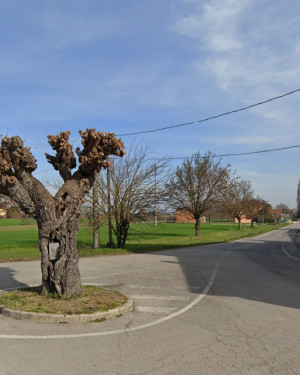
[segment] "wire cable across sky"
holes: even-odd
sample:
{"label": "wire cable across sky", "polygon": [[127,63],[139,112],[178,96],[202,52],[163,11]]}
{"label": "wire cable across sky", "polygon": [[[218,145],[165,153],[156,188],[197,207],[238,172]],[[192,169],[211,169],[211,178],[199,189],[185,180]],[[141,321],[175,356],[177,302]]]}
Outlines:
{"label": "wire cable across sky", "polygon": [[120,134],[116,134],[116,136],[127,136],[143,134],[156,132],[175,128],[182,127],[190,125],[204,122],[221,117],[246,110],[251,108],[265,104],[272,101],[280,99],[287,96],[291,95],[300,91],[300,89],[297,89],[292,91],[272,98],[244,107],[226,112],[199,120],[170,126],[163,127],[155,129],[136,132]]}
{"label": "wire cable across sky", "polygon": [[[256,154],[267,153],[271,152],[280,151],[291,149],[300,148],[300,145],[295,145],[291,146],[283,147],[280,148],[268,149],[256,151],[239,153],[233,153],[221,154],[217,155],[213,154],[212,155],[213,158],[217,158],[235,156],[251,155]],[[152,161],[159,160],[179,160],[190,159],[194,157],[192,156],[188,156],[184,157],[169,157],[155,158],[151,158],[147,159]],[[37,174],[44,173],[52,171],[54,171],[54,169],[50,169],[41,171],[34,172]],[[204,157],[205,156],[201,157],[204,158]]]}
{"label": "wire cable across sky", "polygon": [[[138,135],[150,133],[167,130],[175,128],[182,127],[199,123],[202,123],[210,120],[215,119],[235,113],[247,110],[248,109],[268,103],[285,97],[296,93],[300,91],[300,88],[299,88],[292,91],[266,100],[249,105],[248,106],[233,110],[216,115],[211,116],[206,118],[195,121],[174,125],[147,130],[136,132],[117,134],[115,135],[119,137],[124,136]],[[43,145],[30,146],[32,147],[30,148],[37,148],[46,147],[49,145],[47,144]],[[80,139],[76,140],[70,143],[76,143],[82,141]]]}
{"label": "wire cable across sky", "polygon": [[[249,152],[235,153],[231,153],[216,155],[213,154],[212,157],[215,158],[227,157],[234,156],[252,155],[255,154],[267,153],[271,152],[280,151],[297,148],[300,148],[300,145],[295,145],[291,146],[283,147],[280,148],[268,149],[256,151]],[[165,160],[176,160],[189,159],[194,157],[192,156],[188,156],[190,157],[170,157],[162,158]],[[156,160],[158,159],[154,159],[152,160]]]}

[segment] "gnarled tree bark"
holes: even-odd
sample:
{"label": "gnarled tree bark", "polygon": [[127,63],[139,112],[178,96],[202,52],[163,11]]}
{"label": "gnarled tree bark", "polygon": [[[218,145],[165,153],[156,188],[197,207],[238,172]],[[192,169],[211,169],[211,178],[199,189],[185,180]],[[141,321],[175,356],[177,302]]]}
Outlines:
{"label": "gnarled tree bark", "polygon": [[42,293],[55,292],[65,296],[77,295],[81,293],[81,280],[78,265],[79,261],[77,247],[78,220],[80,215],[80,209],[86,195],[94,183],[95,173],[108,166],[107,156],[112,155],[122,156],[125,154],[123,141],[115,138],[114,133],[106,133],[98,132],[94,129],[88,129],[84,132],[81,131],[83,149],[76,148],[79,162],[79,168],[72,174],[72,169],[76,167],[77,160],[68,141],[70,133],[69,131],[63,132],[56,136],[48,136],[50,145],[57,154],[54,156],[46,154],[46,158],[60,174],[65,182],[53,198],[43,184],[31,174],[37,167],[36,161],[28,147],[24,147],[21,138],[17,136],[2,138],[0,150],[0,193],[8,196],[17,203],[24,212],[37,219],[39,234],[39,246],[41,254],[42,286]]}

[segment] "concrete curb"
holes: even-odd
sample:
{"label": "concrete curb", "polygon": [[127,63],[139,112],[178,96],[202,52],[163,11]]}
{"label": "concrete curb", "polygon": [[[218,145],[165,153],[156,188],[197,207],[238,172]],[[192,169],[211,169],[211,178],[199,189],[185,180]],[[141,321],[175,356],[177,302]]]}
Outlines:
{"label": "concrete curb", "polygon": [[129,298],[127,302],[123,305],[117,308],[113,309],[103,312],[98,312],[90,314],[69,315],[47,314],[38,313],[26,312],[15,310],[10,309],[0,305],[0,313],[4,316],[20,320],[28,320],[36,322],[47,323],[83,323],[96,321],[104,319],[110,319],[118,316],[125,313],[133,310],[134,304],[133,299]]}

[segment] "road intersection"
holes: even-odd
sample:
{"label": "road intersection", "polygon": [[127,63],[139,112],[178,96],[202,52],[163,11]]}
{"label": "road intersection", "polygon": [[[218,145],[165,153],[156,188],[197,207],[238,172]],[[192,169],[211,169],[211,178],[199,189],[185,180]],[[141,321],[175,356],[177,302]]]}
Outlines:
{"label": "road intersection", "polygon": [[[137,255],[88,258],[80,260],[82,281],[87,284],[95,284],[119,290],[135,300],[135,310],[120,317],[100,323],[74,324],[35,324],[31,322],[19,321],[0,316],[0,375],[33,375],[45,372],[49,374],[160,374],[223,374],[296,374],[300,372],[300,271],[300,252],[297,246],[300,224],[293,225],[252,239],[246,239],[230,243],[172,250]],[[25,285],[31,285],[40,283],[39,261],[0,264],[0,289],[7,289]]]}

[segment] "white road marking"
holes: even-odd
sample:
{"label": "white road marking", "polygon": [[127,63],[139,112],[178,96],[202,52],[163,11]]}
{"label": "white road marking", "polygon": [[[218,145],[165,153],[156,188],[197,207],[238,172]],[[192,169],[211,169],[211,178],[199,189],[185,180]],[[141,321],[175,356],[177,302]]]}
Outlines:
{"label": "white road marking", "polygon": [[113,273],[115,274],[111,274],[103,275],[103,274],[89,277],[85,277],[81,279],[84,280],[94,279],[108,277],[113,276],[117,276],[123,274],[121,273]]}
{"label": "white road marking", "polygon": [[[149,323],[134,327],[109,331],[77,334],[57,335],[43,335],[38,336],[30,335],[10,335],[0,334],[0,338],[7,339],[29,339],[38,340],[61,339],[78,338],[82,338],[104,336],[120,334],[128,333],[152,327],[165,322],[179,316],[183,314],[199,303],[207,294],[211,288],[213,284],[219,268],[219,265],[217,264],[213,271],[209,280],[207,284],[202,293],[197,296],[193,301],[183,308],[171,314]],[[284,243],[284,239],[282,242],[282,251],[289,257],[300,261],[300,259],[292,256],[285,250]],[[231,253],[231,250],[223,255],[225,256]]]}
{"label": "white road marking", "polygon": [[136,306],[134,310],[138,312],[155,313],[162,313],[167,314],[171,313],[171,312],[176,310],[176,308],[158,307],[154,307],[140,306]]}
{"label": "white road marking", "polygon": [[130,295],[131,298],[136,299],[147,299],[156,300],[175,301],[185,301],[190,300],[190,297],[178,296],[171,296],[153,295]]}
{"label": "white road marking", "polygon": [[214,269],[208,283],[201,294],[198,295],[193,301],[183,308],[169,315],[149,323],[134,327],[121,329],[110,331],[97,332],[77,334],[55,335],[12,335],[0,334],[0,338],[7,339],[25,339],[42,340],[57,339],[82,338],[104,336],[113,335],[132,332],[152,327],[165,322],[183,314],[199,303],[207,294],[212,286],[218,270],[219,266],[218,264]]}
{"label": "white road marking", "polygon": [[299,262],[300,262],[300,258],[290,255],[286,249],[285,248],[285,242],[287,242],[286,239],[289,239],[289,236],[287,236],[283,239],[281,248],[284,254],[288,257]]}
{"label": "white road marking", "polygon": [[133,285],[127,285],[124,287],[132,289],[155,289],[159,290],[157,289],[162,289],[162,287],[158,286],[149,286]]}
{"label": "white road marking", "polygon": [[[181,315],[188,311],[196,305],[207,295],[213,284],[219,268],[219,262],[215,267],[207,284],[201,293],[190,303],[183,308],[171,314],[154,321],[139,326],[121,329],[110,331],[97,332],[77,334],[55,335],[12,335],[0,334],[0,338],[7,339],[25,339],[42,340],[57,339],[82,338],[104,336],[120,334],[128,333],[149,328],[165,322]],[[229,252],[222,255],[221,259],[229,254]]]}
{"label": "white road marking", "polygon": [[[127,284],[123,286],[126,290],[127,288],[132,289],[144,289],[155,290],[159,290],[164,289],[160,286],[152,286],[134,285],[127,285]],[[172,287],[168,289],[175,290],[182,290],[187,291],[190,289],[195,290],[199,290],[202,288],[198,286],[182,287],[184,286],[172,286]]]}

